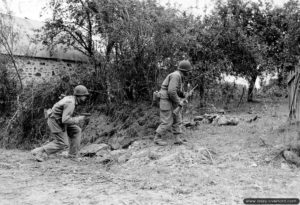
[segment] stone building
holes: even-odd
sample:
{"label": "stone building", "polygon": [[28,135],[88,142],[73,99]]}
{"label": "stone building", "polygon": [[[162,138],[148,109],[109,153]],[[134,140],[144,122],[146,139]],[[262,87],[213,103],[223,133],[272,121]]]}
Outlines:
{"label": "stone building", "polygon": [[[53,78],[57,78],[63,75],[67,75],[71,73],[77,65],[82,63],[87,62],[88,58],[81,53],[73,49],[65,47],[64,45],[50,49],[42,44],[41,42],[38,42],[35,36],[37,31],[41,29],[44,23],[27,19],[24,19],[16,17],[11,18],[5,15],[0,14],[2,19],[7,19],[7,22],[12,25],[14,29],[17,34],[17,38],[13,42],[14,45],[10,46],[13,48],[12,52],[13,52],[17,67],[22,79],[22,83],[26,85],[34,83],[38,83],[47,81]],[[7,55],[7,51],[0,45],[0,53],[6,55]],[[11,70],[15,71],[13,64],[10,64]]]}
{"label": "stone building", "polygon": [[72,60],[66,59],[49,58],[41,57],[18,56],[15,56],[17,64],[18,69],[22,79],[23,84],[26,85],[34,83],[39,83],[48,81],[53,78],[57,78],[63,75],[70,75],[74,70],[74,69],[80,62]]}

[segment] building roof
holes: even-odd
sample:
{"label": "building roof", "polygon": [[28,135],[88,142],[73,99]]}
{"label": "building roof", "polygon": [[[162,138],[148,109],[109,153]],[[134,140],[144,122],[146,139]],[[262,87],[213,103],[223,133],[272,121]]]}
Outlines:
{"label": "building roof", "polygon": [[[67,48],[66,46],[62,45],[56,46],[56,48],[52,51],[50,56],[50,51],[47,46],[43,45],[42,42],[37,42],[35,35],[36,35],[36,30],[41,29],[45,23],[37,21],[16,17],[12,17],[12,23],[14,26],[14,30],[19,34],[16,40],[13,45],[13,55],[23,56],[43,58],[56,59],[68,60],[77,61],[87,61],[87,57],[80,52],[71,48]],[[9,17],[1,13],[0,16],[4,19],[6,18],[9,23]],[[2,48],[0,44],[0,53],[6,53],[3,47]]]}

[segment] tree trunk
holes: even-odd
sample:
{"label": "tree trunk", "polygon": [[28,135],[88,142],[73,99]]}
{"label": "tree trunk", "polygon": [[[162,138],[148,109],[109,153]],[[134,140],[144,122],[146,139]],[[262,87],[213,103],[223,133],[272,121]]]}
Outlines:
{"label": "tree trunk", "polygon": [[116,42],[110,39],[112,38],[109,38],[107,47],[106,48],[106,55],[105,57],[106,61],[104,67],[105,65],[104,71],[105,69],[105,76],[106,88],[107,100],[108,106],[111,105],[112,99],[111,100],[112,94],[111,76],[111,68],[110,59],[111,61],[110,55],[114,47],[115,43]]}
{"label": "tree trunk", "polygon": [[202,76],[201,79],[199,83],[198,82],[199,88],[200,100],[199,105],[200,107],[204,107],[206,103],[204,102],[206,102],[205,95],[204,79]]}
{"label": "tree trunk", "polygon": [[255,85],[256,80],[258,75],[257,74],[253,74],[255,75],[252,75],[250,80],[249,83],[248,94],[247,101],[249,102],[253,102],[253,93]]}

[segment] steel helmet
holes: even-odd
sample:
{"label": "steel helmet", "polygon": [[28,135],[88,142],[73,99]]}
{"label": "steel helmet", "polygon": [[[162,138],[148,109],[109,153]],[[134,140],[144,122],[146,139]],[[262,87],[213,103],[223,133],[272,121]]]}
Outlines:
{"label": "steel helmet", "polygon": [[192,69],[191,63],[187,60],[183,60],[179,62],[178,70],[182,71],[187,72],[191,71]]}
{"label": "steel helmet", "polygon": [[74,90],[74,95],[77,96],[85,96],[89,95],[88,89],[84,86],[83,85],[79,85],[75,87]]}

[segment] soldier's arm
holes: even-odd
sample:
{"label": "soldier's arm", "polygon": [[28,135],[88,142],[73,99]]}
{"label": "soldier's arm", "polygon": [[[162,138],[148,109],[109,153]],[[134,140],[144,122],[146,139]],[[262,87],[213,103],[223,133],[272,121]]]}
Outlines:
{"label": "soldier's arm", "polygon": [[65,124],[74,124],[78,123],[78,121],[76,117],[72,117],[73,112],[75,108],[75,104],[71,102],[66,102],[64,106],[64,108],[62,116],[62,123]]}
{"label": "soldier's arm", "polygon": [[179,84],[180,80],[180,76],[174,75],[172,76],[170,76],[170,80],[168,88],[168,93],[169,97],[174,103],[178,105],[179,103],[180,105],[180,99],[178,95],[178,91],[180,88],[179,89],[180,83]]}

